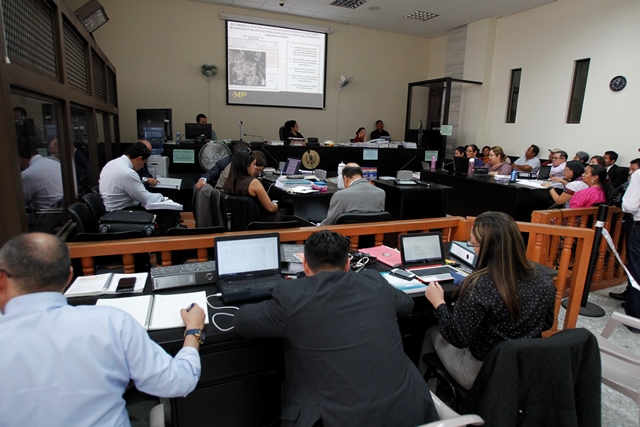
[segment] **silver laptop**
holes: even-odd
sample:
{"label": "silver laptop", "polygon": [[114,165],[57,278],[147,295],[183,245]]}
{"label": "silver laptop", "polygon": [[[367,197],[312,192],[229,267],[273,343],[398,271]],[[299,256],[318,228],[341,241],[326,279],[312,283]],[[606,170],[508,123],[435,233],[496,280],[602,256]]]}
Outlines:
{"label": "silver laptop", "polygon": [[399,236],[401,249],[401,261],[404,268],[419,276],[423,281],[452,281],[454,278],[451,273],[452,269],[445,264],[445,258],[443,252],[443,246],[442,237],[440,232],[428,232],[426,233],[420,233],[404,234]]}
{"label": "silver laptop", "polygon": [[217,285],[225,302],[232,303],[270,297],[276,284],[283,280],[280,271],[280,249],[278,232],[261,234],[238,236],[223,236],[215,238],[215,261],[218,278]]}

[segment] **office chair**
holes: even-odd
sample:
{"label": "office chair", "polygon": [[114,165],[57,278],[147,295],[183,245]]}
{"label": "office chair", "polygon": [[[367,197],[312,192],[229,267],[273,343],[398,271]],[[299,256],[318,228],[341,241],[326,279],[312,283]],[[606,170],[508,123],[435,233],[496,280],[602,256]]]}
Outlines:
{"label": "office chair", "polygon": [[[185,236],[202,235],[223,233],[227,231],[223,226],[214,226],[213,227],[185,228],[181,227],[171,228],[167,230],[167,236]],[[185,250],[171,251],[171,257],[172,265],[183,264],[189,262],[198,262],[198,249],[187,249]],[[208,260],[213,260],[215,256],[214,248],[207,248]]]}
{"label": "office chair", "polygon": [[221,211],[221,197],[225,194],[209,184],[207,184],[198,191],[194,185],[192,201],[192,209],[197,228],[206,227],[225,226],[225,217]]}
{"label": "office chair", "polygon": [[227,225],[227,229],[230,231],[245,231],[249,223],[256,221],[260,221],[260,215],[258,207],[256,203],[252,197],[238,196],[224,194],[226,195],[221,196],[222,209],[223,215],[226,215]]}
{"label": "office chair", "polygon": [[78,233],[93,233],[98,234],[98,221],[94,217],[87,205],[81,202],[77,202],[70,205],[68,209],[71,216],[77,227]]}
{"label": "office chair", "polygon": [[285,141],[286,142],[285,136],[286,128],[283,126],[282,125],[279,129],[279,137],[281,141]]}
{"label": "office chair", "polygon": [[[392,218],[389,212],[384,211],[382,212],[371,212],[367,213],[361,212],[350,212],[341,214],[336,217],[335,224],[352,224],[373,222],[390,221]],[[375,244],[375,237],[372,235],[359,236],[358,243],[358,248],[364,248],[373,247]]]}
{"label": "office chair", "polygon": [[618,346],[609,340],[609,338],[616,327],[621,324],[640,329],[640,319],[635,318],[619,312],[613,312],[605,327],[601,333],[597,338],[600,349],[600,353],[602,365],[602,370],[601,377],[602,383],[614,389],[633,400],[640,407],[640,357]]}
{"label": "office chair", "polygon": [[289,220],[287,221],[277,221],[267,222],[255,221],[248,224],[246,229],[247,231],[258,230],[265,230],[284,229],[297,228],[301,226],[297,221],[293,220]]}
{"label": "office chair", "polygon": [[97,194],[90,192],[85,194],[81,197],[82,201],[86,204],[93,215],[96,222],[99,222],[101,217],[106,213],[106,209],[102,200],[99,195],[95,195]]}

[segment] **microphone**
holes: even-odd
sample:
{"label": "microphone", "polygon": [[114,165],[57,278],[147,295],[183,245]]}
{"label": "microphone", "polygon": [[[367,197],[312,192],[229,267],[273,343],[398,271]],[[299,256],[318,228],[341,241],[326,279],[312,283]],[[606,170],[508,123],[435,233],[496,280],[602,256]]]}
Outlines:
{"label": "microphone", "polygon": [[240,141],[244,140],[243,139],[243,122],[241,119],[239,122],[240,137]]}
{"label": "microphone", "polygon": [[443,161],[442,167],[441,170],[445,170],[445,167],[454,163],[454,161],[446,162]]}
{"label": "microphone", "polygon": [[408,166],[412,161],[417,159],[417,156],[414,155],[406,164],[402,166],[399,170],[404,170],[404,168]]}
{"label": "microphone", "polygon": [[262,145],[261,150],[261,151],[269,156],[275,163],[276,164],[276,168],[279,168],[279,163],[266,149],[265,145]]}
{"label": "microphone", "polygon": [[261,138],[262,141],[264,141],[264,138],[263,137],[259,135],[243,134],[245,136],[249,136]]}

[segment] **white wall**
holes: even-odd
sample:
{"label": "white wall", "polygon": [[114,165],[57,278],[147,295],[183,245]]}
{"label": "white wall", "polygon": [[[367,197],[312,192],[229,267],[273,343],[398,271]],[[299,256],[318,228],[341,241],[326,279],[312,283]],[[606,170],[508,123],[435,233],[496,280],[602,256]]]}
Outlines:
{"label": "white wall", "polygon": [[[547,148],[559,147],[565,149],[571,157],[579,150],[587,151],[590,155],[601,154],[607,150],[617,151],[620,156],[618,163],[627,166],[629,161],[639,156],[640,142],[637,137],[638,103],[640,96],[640,56],[637,51],[640,38],[640,3],[636,0],[557,0],[556,2],[498,20],[493,61],[486,133],[478,139],[478,145],[501,145],[508,154],[522,154],[531,143],[541,146],[541,158],[548,155]],[[566,124],[566,119],[575,60],[591,58],[581,124]],[[510,69],[522,68],[521,90],[515,124],[505,124]],[[609,81],[616,75],[625,75],[629,83],[623,91],[615,93],[608,88]]]}
{"label": "white wall", "polygon": [[[172,108],[174,128],[183,128],[185,122],[193,122],[197,113],[206,113],[220,138],[239,138],[238,120],[244,120],[244,133],[261,135],[266,139],[278,139],[278,129],[288,119],[298,120],[302,135],[344,141],[352,137],[358,127],[365,126],[370,133],[375,127],[375,120],[382,119],[394,139],[403,139],[408,83],[435,77],[429,75],[431,42],[426,39],[302,18],[295,18],[252,10],[220,6],[183,0],[101,0],[110,21],[94,33],[97,43],[117,69],[121,137],[124,142],[137,139],[135,110],[139,108]],[[221,10],[227,13],[250,15],[332,27],[336,31],[328,37],[326,110],[316,110],[262,107],[226,106],[225,23],[218,18]],[[208,85],[198,69],[208,61],[218,66],[219,73]],[[340,75],[355,76],[354,82],[342,92],[336,92]]]}

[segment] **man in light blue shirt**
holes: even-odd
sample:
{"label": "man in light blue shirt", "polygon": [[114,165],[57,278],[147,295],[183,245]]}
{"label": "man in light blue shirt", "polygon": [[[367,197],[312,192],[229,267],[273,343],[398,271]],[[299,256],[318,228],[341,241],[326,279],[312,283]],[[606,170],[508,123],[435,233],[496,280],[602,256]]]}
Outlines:
{"label": "man in light blue shirt", "polygon": [[129,426],[130,422],[122,395],[131,380],[141,392],[164,397],[185,396],[194,389],[200,376],[199,336],[196,331],[204,328],[204,311],[196,305],[189,310],[181,309],[181,315],[189,333],[185,338],[183,347],[174,358],[151,340],[142,326],[130,315],[118,309],[104,306],[69,306],[62,292],[72,277],[68,248],[65,243],[52,235],[33,233],[19,235],[8,242],[0,250],[0,309],[4,314],[0,319],[0,426]]}

